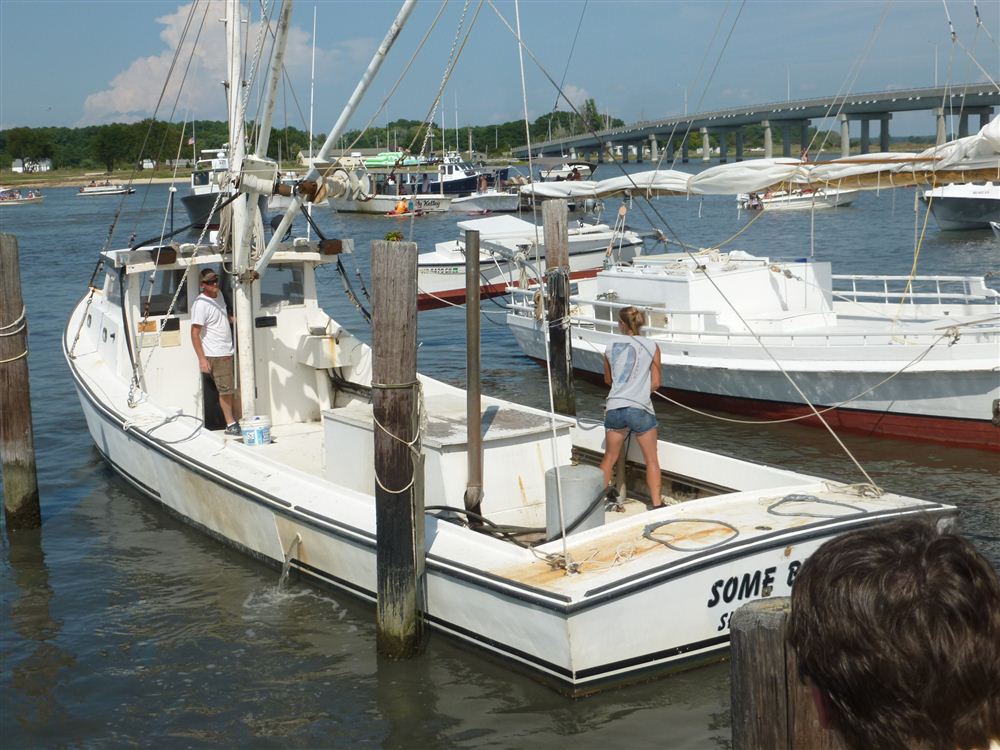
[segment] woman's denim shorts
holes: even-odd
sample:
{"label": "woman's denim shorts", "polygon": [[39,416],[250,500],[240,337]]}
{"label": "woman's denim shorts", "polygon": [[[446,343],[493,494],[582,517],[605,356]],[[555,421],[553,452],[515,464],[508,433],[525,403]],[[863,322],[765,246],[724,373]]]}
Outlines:
{"label": "woman's denim shorts", "polygon": [[638,435],[653,429],[658,425],[655,415],[643,409],[634,407],[624,407],[606,411],[604,425],[607,430],[630,431]]}

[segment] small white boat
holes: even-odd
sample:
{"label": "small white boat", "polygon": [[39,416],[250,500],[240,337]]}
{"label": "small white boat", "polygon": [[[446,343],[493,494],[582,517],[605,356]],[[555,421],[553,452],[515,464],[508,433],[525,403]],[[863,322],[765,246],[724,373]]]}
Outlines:
{"label": "small white boat", "polygon": [[20,189],[14,188],[0,188],[0,205],[9,206],[36,204],[44,202],[44,196],[40,191],[32,189],[28,189],[26,193],[22,193]]}
{"label": "small white boat", "polygon": [[401,195],[376,194],[366,197],[345,197],[328,199],[329,206],[339,212],[365,213],[383,215],[389,214],[395,210],[400,200],[404,200],[408,203],[413,202],[413,210],[425,213],[448,211],[453,198],[447,195],[429,194]]}
{"label": "small white boat", "polygon": [[938,187],[925,191],[921,199],[927,204],[941,230],[987,229],[992,221],[1000,221],[1000,182],[983,184],[969,183],[951,184]]}
{"label": "small white boat", "polygon": [[806,189],[787,191],[783,190],[763,193],[744,193],[736,195],[739,208],[747,210],[758,210],[781,211],[835,208],[850,205],[856,198],[860,190],[844,190],[821,188],[816,190]]}
{"label": "small white boat", "polygon": [[[496,216],[457,222],[459,233],[458,239],[435,244],[435,250],[418,255],[418,308],[422,310],[464,303],[466,298],[465,273],[465,231],[472,230],[480,232],[480,258],[481,298],[501,296],[507,287],[534,283],[535,276],[522,261],[533,263],[539,273],[544,272],[544,244],[542,227],[514,216]],[[593,276],[608,263],[630,261],[641,252],[643,240],[636,232],[602,223],[593,224],[579,222],[569,227],[569,246],[570,278],[577,279]]]}
{"label": "small white boat", "polygon": [[997,238],[1000,239],[1000,221],[991,221],[990,224],[992,230]]}
{"label": "small white boat", "polygon": [[521,198],[519,192],[500,191],[493,189],[490,189],[465,196],[452,198],[450,210],[458,212],[474,214],[512,212],[519,210]]}
{"label": "small white boat", "polygon": [[[767,419],[801,418],[804,423],[817,424],[806,399],[818,408],[832,426],[866,434],[929,441],[969,448],[1000,451],[1000,376],[1000,294],[979,277],[833,276],[828,261],[786,262],[736,251],[728,253],[650,255],[636,260],[632,266],[616,266],[578,283],[571,323],[574,368],[602,375],[604,346],[617,335],[617,310],[632,303],[648,311],[652,323],[643,333],[661,348],[664,392],[684,405],[725,410]],[[546,322],[537,319],[530,291],[517,293],[506,322],[524,353],[544,360]]]}
{"label": "small white boat", "polygon": [[204,150],[191,175],[190,190],[189,194],[182,197],[181,201],[188,215],[190,223],[194,228],[217,227],[219,222],[216,206],[226,200],[225,196],[220,197],[221,187],[229,170],[229,163],[226,149],[218,149]]}
{"label": "small white boat", "polygon": [[123,195],[131,194],[135,193],[135,188],[130,186],[106,182],[103,184],[92,184],[80,187],[77,193],[78,197],[94,196]]}

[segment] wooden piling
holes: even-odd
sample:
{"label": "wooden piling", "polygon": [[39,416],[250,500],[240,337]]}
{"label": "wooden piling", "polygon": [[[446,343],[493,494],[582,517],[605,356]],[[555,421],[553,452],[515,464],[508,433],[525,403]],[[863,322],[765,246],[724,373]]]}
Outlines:
{"label": "wooden piling", "polygon": [[27,318],[21,289],[17,238],[9,234],[0,234],[0,460],[3,466],[4,512],[8,532],[41,527],[41,517],[30,405],[30,391],[27,352],[28,341]]}
{"label": "wooden piling", "polygon": [[483,490],[482,465],[483,457],[481,427],[480,330],[480,232],[468,229],[465,234],[466,260],[466,339],[467,361],[467,469],[468,475],[464,503],[466,510],[480,515]]}
{"label": "wooden piling", "polygon": [[418,436],[420,403],[416,375],[416,339],[417,245],[411,242],[389,242],[378,240],[371,244],[371,266],[374,292],[372,321],[373,335],[373,378],[374,452],[377,559],[377,651],[381,655],[400,660],[415,655],[422,650],[422,580],[424,568],[423,467]]}
{"label": "wooden piling", "polygon": [[843,746],[835,733],[821,727],[809,689],[799,679],[793,650],[786,640],[787,621],[790,610],[790,600],[786,597],[774,597],[753,601],[739,608],[731,619],[731,701],[733,750],[843,750]]}
{"label": "wooden piling", "polygon": [[553,391],[553,405],[556,412],[573,417],[576,413],[573,381],[572,350],[568,315],[570,294],[567,202],[562,199],[545,200],[542,206],[548,307],[547,312],[549,327],[549,362]]}

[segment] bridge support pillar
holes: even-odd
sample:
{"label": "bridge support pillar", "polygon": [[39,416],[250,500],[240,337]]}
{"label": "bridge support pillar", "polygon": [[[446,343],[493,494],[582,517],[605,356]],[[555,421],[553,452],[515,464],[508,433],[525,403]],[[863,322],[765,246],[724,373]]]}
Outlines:
{"label": "bridge support pillar", "polygon": [[840,114],[838,118],[840,122],[841,140],[841,158],[846,158],[850,156],[849,117],[845,114]]}
{"label": "bridge support pillar", "polygon": [[605,151],[606,159],[613,162],[615,161],[614,144],[613,142],[609,141],[605,145]]}
{"label": "bridge support pillar", "polygon": [[979,125],[981,130],[984,127],[990,122],[992,118],[993,110],[992,106],[987,106],[982,109],[979,113]]}
{"label": "bridge support pillar", "polygon": [[940,146],[946,142],[947,138],[947,133],[945,113],[945,109],[943,107],[933,108],[936,122],[936,145]]}
{"label": "bridge support pillar", "polygon": [[578,158],[576,149],[575,147],[571,147],[569,151],[570,158],[574,160]]}
{"label": "bridge support pillar", "polygon": [[645,145],[644,141],[639,141],[635,143],[636,155],[636,163],[641,163],[644,161],[645,153]]}
{"label": "bridge support pillar", "polygon": [[742,128],[737,128],[735,132],[736,161],[742,161],[744,158],[743,148],[744,150],[744,134]]}
{"label": "bridge support pillar", "polygon": [[861,120],[860,154],[868,154],[870,149],[870,120],[866,118]]}
{"label": "bridge support pillar", "polygon": [[719,130],[718,135],[720,158],[720,163],[726,163],[728,160],[728,130]]}
{"label": "bridge support pillar", "polygon": [[802,159],[808,159],[808,153],[810,141],[809,136],[809,128],[810,124],[808,120],[800,126],[800,155]]}
{"label": "bridge support pillar", "polygon": [[702,153],[702,162],[708,162],[711,158],[711,150],[710,137],[708,129],[703,127],[700,131],[702,139],[702,145],[701,149]]}
{"label": "bridge support pillar", "polygon": [[764,147],[764,156],[769,159],[773,158],[773,140],[770,120],[763,120],[761,123],[763,129]]}
{"label": "bridge support pillar", "polygon": [[969,134],[968,122],[969,116],[967,111],[963,111],[960,116],[959,121],[959,127],[958,138],[966,138]]}
{"label": "bridge support pillar", "polygon": [[889,130],[889,122],[892,116],[892,113],[883,113],[880,117],[880,151],[884,152],[888,152],[890,143]]}
{"label": "bridge support pillar", "polygon": [[682,139],[681,145],[682,155],[682,163],[687,164],[689,161],[689,140],[686,134]]}
{"label": "bridge support pillar", "polygon": [[659,162],[659,150],[658,145],[657,138],[655,134],[651,134],[649,137],[650,145],[650,157],[651,161],[655,162]]}
{"label": "bridge support pillar", "polygon": [[785,158],[791,158],[791,122],[783,122],[781,125],[783,145],[782,153]]}

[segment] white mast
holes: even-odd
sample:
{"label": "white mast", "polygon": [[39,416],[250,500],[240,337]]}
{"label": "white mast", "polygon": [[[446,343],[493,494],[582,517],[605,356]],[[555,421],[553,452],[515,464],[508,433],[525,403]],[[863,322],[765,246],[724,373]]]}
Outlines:
{"label": "white mast", "polygon": [[[309,137],[309,166],[312,167],[313,161],[313,146],[314,132],[313,125],[314,103],[315,60],[315,48],[317,9],[314,4],[312,36],[311,72],[310,87]],[[306,232],[307,239],[311,239],[311,224],[307,221]],[[312,208],[311,203],[306,210],[309,216],[311,216]]]}
{"label": "white mast", "polygon": [[[324,161],[328,158],[336,143],[343,133],[384,60],[413,9],[416,0],[405,0],[403,5],[376,53],[330,132],[317,157],[317,161]],[[276,228],[265,250],[254,266],[254,270],[259,271],[266,267],[271,257],[278,247],[280,240],[301,208],[302,202],[301,196],[296,195],[277,229]],[[316,179],[320,172],[311,164],[307,179]]]}

